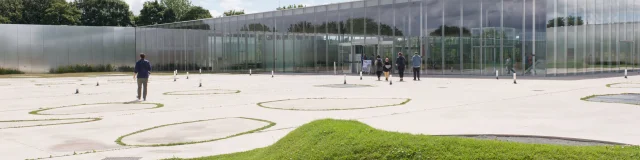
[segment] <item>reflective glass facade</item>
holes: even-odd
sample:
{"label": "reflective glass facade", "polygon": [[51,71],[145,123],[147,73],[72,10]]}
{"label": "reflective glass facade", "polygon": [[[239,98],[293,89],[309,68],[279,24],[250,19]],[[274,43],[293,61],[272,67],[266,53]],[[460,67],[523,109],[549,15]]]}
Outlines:
{"label": "reflective glass facade", "polygon": [[497,70],[501,75],[507,75],[509,67],[520,75],[535,76],[557,76],[614,72],[639,69],[640,57],[636,40],[640,35],[640,0],[366,0],[244,15],[139,27],[135,28],[135,53],[145,52],[158,70],[202,70],[210,72],[246,72],[251,68],[255,73],[260,71],[319,73],[358,73],[362,68],[362,60],[372,60],[377,55],[395,61],[398,52],[403,52],[408,60],[415,52],[423,56],[422,74],[439,75],[495,75]]}
{"label": "reflective glass facade", "polygon": [[18,69],[24,72],[41,73],[49,72],[53,68],[60,66],[74,65],[79,64],[93,65],[110,64],[115,67],[124,66],[132,66],[135,61],[135,28],[131,27],[101,27],[79,26],[25,25],[3,24],[0,27],[0,68],[7,68]]}

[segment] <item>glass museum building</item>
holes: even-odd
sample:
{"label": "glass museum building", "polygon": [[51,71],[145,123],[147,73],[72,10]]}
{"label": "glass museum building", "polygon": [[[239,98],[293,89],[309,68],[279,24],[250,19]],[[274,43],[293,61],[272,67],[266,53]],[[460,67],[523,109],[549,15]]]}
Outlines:
{"label": "glass museum building", "polygon": [[[333,74],[348,74],[374,72],[375,68],[368,65],[377,56],[395,62],[400,51],[408,61],[416,54],[422,57],[422,74],[435,75],[481,75],[492,76],[496,74],[507,75],[513,69],[518,75],[535,76],[553,76],[576,75],[632,71],[640,69],[640,54],[636,51],[639,46],[635,41],[640,38],[640,0],[365,0],[300,8],[148,26],[135,27],[135,37],[129,34],[119,35],[125,38],[131,36],[131,40],[121,40],[133,46],[123,55],[119,53],[106,63],[134,65],[136,53],[146,53],[157,71],[195,71],[199,69],[209,72],[270,72]],[[111,29],[109,33],[130,30],[126,28],[115,30]],[[111,50],[126,50],[117,48]]]}

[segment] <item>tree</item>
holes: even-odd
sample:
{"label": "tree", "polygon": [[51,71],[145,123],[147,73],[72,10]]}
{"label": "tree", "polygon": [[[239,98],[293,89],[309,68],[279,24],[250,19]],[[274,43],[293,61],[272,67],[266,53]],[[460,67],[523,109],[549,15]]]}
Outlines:
{"label": "tree", "polygon": [[[558,27],[562,26],[566,26],[565,25],[564,17],[559,17],[552,19],[548,21],[547,26],[547,28]],[[558,24],[557,26],[555,24],[555,23],[557,20]]]}
{"label": "tree", "polygon": [[576,26],[583,25],[584,23],[582,19],[582,17],[578,17],[571,16],[567,17],[567,20],[568,26]]}
{"label": "tree", "polygon": [[140,12],[140,13],[136,20],[136,25],[141,26],[160,24],[165,22],[164,19],[164,12],[168,9],[163,5],[162,5],[156,1],[148,1],[144,3],[143,8]]}
{"label": "tree", "polygon": [[129,7],[127,3],[121,0],[76,0],[75,5],[80,9],[82,13],[81,20],[82,24],[88,26],[132,26],[131,15],[133,14],[129,11]]}
{"label": "tree", "polygon": [[192,4],[190,0],[161,0],[161,3],[167,8],[172,10],[174,15],[175,15],[176,19],[181,19],[183,15],[184,15],[189,11],[192,6]]}
{"label": "tree", "polygon": [[22,0],[22,6],[24,7],[22,10],[22,19],[17,22],[13,22],[15,23],[26,24],[43,24],[44,19],[46,12],[46,11],[52,4],[57,3],[66,3],[66,1],[64,0],[44,0],[46,1],[40,0]]}
{"label": "tree", "polygon": [[45,14],[41,24],[54,25],[76,25],[80,24],[80,20],[81,14],[80,10],[79,10],[72,5],[66,2],[55,1],[49,8],[45,10]]}
{"label": "tree", "polygon": [[284,10],[297,8],[301,8],[305,7],[305,6],[301,4],[295,5],[295,4],[293,5],[286,6],[275,8],[278,10]]}
{"label": "tree", "polygon": [[212,18],[212,17],[209,11],[199,6],[194,6],[186,13],[185,14],[181,19],[181,21],[197,20],[198,19]]}
{"label": "tree", "polygon": [[168,9],[163,12],[163,19],[162,23],[172,23],[178,21],[178,19],[175,13],[172,9],[168,8],[166,8]]}
{"label": "tree", "polygon": [[[431,36],[442,36],[442,29],[444,29],[444,36],[447,37],[456,37],[460,36],[460,27],[456,26],[451,26],[443,25],[445,26],[441,26],[437,29],[430,33]],[[470,36],[471,34],[470,30],[464,27],[462,29],[463,36]]]}
{"label": "tree", "polygon": [[241,15],[245,14],[244,11],[245,10],[231,10],[224,12],[224,16],[228,16]]}
{"label": "tree", "polygon": [[0,4],[0,23],[18,23],[22,20],[22,16],[23,8],[22,0],[0,0],[3,2],[1,3]]}
{"label": "tree", "polygon": [[3,17],[1,14],[0,17],[0,24],[7,24],[12,22],[8,19],[10,18]]}

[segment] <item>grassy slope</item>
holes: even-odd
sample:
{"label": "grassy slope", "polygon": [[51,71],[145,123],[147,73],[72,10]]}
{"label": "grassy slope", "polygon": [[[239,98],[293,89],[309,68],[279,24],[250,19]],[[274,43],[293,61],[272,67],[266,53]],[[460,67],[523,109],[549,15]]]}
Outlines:
{"label": "grassy slope", "polygon": [[287,135],[272,146],[239,153],[199,158],[196,160],[213,160],[236,159],[240,160],[287,159],[420,159],[564,159],[640,159],[640,147],[636,146],[617,147],[609,146],[591,146],[585,147],[530,144],[452,137],[443,137],[407,134],[377,130],[357,121],[327,120],[318,120],[302,126]]}

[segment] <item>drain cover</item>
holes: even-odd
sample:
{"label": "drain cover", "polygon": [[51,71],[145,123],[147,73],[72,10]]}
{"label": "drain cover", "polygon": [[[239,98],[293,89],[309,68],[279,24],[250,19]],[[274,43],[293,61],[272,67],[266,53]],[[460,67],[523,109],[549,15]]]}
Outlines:
{"label": "drain cover", "polygon": [[108,157],[104,159],[102,160],[139,160],[143,157]]}

